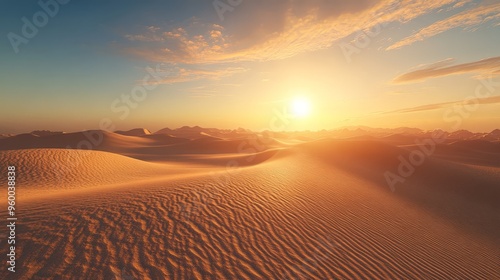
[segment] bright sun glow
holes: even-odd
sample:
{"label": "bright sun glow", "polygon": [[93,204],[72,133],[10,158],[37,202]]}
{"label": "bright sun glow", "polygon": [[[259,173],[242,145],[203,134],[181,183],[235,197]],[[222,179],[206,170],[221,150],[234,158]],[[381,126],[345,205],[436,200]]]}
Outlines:
{"label": "bright sun glow", "polygon": [[295,98],[292,102],[291,106],[292,114],[297,117],[305,117],[309,115],[311,110],[311,106],[309,100],[305,98]]}

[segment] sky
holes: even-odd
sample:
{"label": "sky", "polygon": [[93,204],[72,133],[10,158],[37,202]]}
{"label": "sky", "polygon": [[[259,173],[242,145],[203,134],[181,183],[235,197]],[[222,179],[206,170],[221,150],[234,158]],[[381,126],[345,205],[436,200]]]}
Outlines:
{"label": "sky", "polygon": [[0,133],[19,133],[37,130],[77,131],[88,129],[128,129],[143,127],[155,131],[165,127],[198,126],[233,129],[240,127],[256,130],[317,130],[356,126],[385,127],[416,127],[427,130],[442,129],[449,131],[464,129],[486,133],[500,126],[500,1],[445,0],[423,1],[363,0],[355,1],[333,0],[212,0],[101,1],[53,0],[25,1],[3,0],[1,4],[0,47]]}

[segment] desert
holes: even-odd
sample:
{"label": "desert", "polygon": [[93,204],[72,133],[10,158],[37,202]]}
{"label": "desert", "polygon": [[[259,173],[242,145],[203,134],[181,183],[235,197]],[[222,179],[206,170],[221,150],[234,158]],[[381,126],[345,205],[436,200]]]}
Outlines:
{"label": "desert", "polygon": [[[69,149],[64,146],[77,146],[76,140],[82,140],[82,132],[40,136],[14,136],[0,140],[1,165],[17,166],[17,202],[20,206],[17,233],[17,254],[22,260],[18,266],[19,279],[73,279],[71,274],[86,279],[363,279],[372,278],[397,279],[456,278],[493,279],[499,277],[500,261],[498,237],[500,214],[498,201],[500,197],[500,143],[498,139],[486,142],[449,138],[434,151],[414,173],[392,191],[384,177],[384,172],[397,170],[399,155],[404,155],[417,148],[406,144],[398,145],[393,140],[399,137],[375,136],[344,138],[345,133],[329,132],[327,137],[310,134],[307,141],[285,144],[297,135],[282,133],[281,138],[265,139],[262,134],[246,132],[240,139],[222,138],[230,132],[217,131],[218,138],[199,131],[197,139],[178,138],[174,135],[155,134],[129,135],[101,131],[104,141],[93,150]],[[237,148],[253,139],[255,152],[240,153]]]}

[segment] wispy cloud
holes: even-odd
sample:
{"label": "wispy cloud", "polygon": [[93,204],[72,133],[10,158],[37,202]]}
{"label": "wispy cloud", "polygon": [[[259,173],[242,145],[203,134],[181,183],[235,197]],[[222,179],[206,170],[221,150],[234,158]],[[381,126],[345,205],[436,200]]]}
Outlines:
{"label": "wispy cloud", "polygon": [[[417,112],[424,111],[433,110],[445,108],[455,105],[462,104],[464,103],[463,99],[462,101],[448,102],[431,104],[413,107],[396,110],[382,113],[384,114],[405,113],[407,113]],[[475,99],[475,103],[480,104],[496,104],[500,103],[500,96],[493,96],[491,97]]]}
{"label": "wispy cloud", "polygon": [[189,92],[190,96],[195,97],[227,97],[232,96],[232,94],[226,93],[221,93],[225,91],[220,91],[221,87],[236,87],[240,85],[224,84],[218,84],[216,85],[207,85],[199,86],[189,89],[188,93]]}
{"label": "wispy cloud", "polygon": [[455,3],[451,9],[455,9],[460,8],[472,2],[474,0],[464,0],[459,2],[456,3],[456,5]]}
{"label": "wispy cloud", "polygon": [[406,22],[445,6],[456,4],[458,0],[437,0],[433,1],[415,0],[403,3],[391,0],[378,1],[372,0],[353,1],[335,0],[321,0],[303,1],[284,0],[272,2],[258,0],[250,2],[246,2],[246,6],[236,11],[241,14],[232,14],[237,20],[223,27],[218,25],[209,25],[202,33],[199,28],[192,32],[188,32],[181,26],[168,31],[158,30],[148,30],[144,34],[132,35],[126,35],[127,39],[146,43],[130,47],[127,52],[151,61],[196,64],[209,64],[248,61],[263,61],[283,59],[299,54],[323,49],[331,47],[335,42],[363,29],[369,29],[380,23],[393,22]]}
{"label": "wispy cloud", "polygon": [[432,24],[422,29],[415,34],[405,38],[393,44],[386,49],[389,50],[398,49],[412,44],[418,41],[422,41],[430,37],[434,36],[451,29],[459,27],[468,28],[480,25],[490,21],[494,21],[500,19],[500,3],[490,5],[477,7],[471,10],[466,10],[458,14]]}
{"label": "wispy cloud", "polygon": [[227,36],[222,35],[223,27],[214,23],[205,32],[193,35],[188,34],[188,31],[183,27],[178,27],[164,32],[157,27],[148,27],[146,32],[142,34],[130,35],[130,34],[124,36],[129,40],[137,44],[125,50],[128,53],[146,59],[150,61],[168,63],[201,64],[210,63],[213,57],[217,57],[228,51],[229,44],[227,42]]}
{"label": "wispy cloud", "polygon": [[[217,24],[203,22],[198,19],[182,25],[165,29],[155,26],[145,27],[142,33],[123,35],[127,42],[123,48],[126,53],[155,63],[179,67],[169,78],[165,79],[162,83],[174,83],[202,79],[213,79],[240,72],[242,63],[285,59],[303,53],[330,48],[339,41],[362,30],[367,30],[384,23],[395,22],[405,23],[426,14],[444,7],[451,7],[461,2],[457,0],[437,0],[433,1],[415,0],[404,2],[392,0],[365,0],[355,1],[333,0],[314,0],[308,1],[282,0],[272,1],[256,0],[247,2],[232,13],[231,19],[224,21],[224,26]],[[187,69],[197,69],[212,68],[227,69],[208,72]]]}
{"label": "wispy cloud", "polygon": [[146,28],[146,32],[143,34],[132,35],[128,34],[124,37],[131,41],[153,42],[160,42],[166,40],[161,36],[155,33],[161,28],[154,26],[147,26]]}
{"label": "wispy cloud", "polygon": [[223,67],[219,69],[208,69],[188,67],[183,67],[172,65],[164,65],[163,67],[167,69],[165,77],[162,78],[157,81],[151,82],[149,83],[160,84],[172,84],[185,82],[199,80],[219,80],[225,77],[233,76],[233,75],[247,71],[248,69],[240,67]]}
{"label": "wispy cloud", "polygon": [[470,73],[488,74],[497,73],[500,69],[500,57],[494,57],[473,62],[466,63],[449,66],[454,60],[449,59],[425,66],[423,68],[406,73],[399,76],[394,79],[393,84],[423,81],[430,78],[459,74]]}

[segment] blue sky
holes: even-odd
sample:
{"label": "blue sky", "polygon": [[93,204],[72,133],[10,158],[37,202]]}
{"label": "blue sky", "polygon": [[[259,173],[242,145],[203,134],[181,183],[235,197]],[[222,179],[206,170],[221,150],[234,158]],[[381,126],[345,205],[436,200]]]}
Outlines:
{"label": "blue sky", "polygon": [[[111,119],[117,129],[144,127],[155,130],[165,127],[193,125],[227,128],[246,127],[252,129],[266,129],[276,110],[280,110],[298,96],[308,98],[312,108],[309,118],[293,120],[286,129],[290,130],[334,128],[355,125],[365,125],[385,127],[412,126],[427,129],[442,128],[447,130],[464,129],[487,131],[497,127],[500,120],[500,103],[495,101],[500,92],[496,85],[477,109],[462,116],[461,125],[446,120],[446,111],[456,105],[456,101],[469,100],[486,79],[498,80],[500,66],[498,48],[500,44],[500,1],[409,1],[404,5],[395,5],[390,1],[367,0],[348,2],[337,0],[213,1],[190,0],[168,1],[72,1],[62,5],[54,0],[41,3],[57,3],[58,10],[27,42],[12,46],[12,33],[23,37],[23,16],[33,23],[33,16],[45,12],[37,1],[3,1],[0,50],[2,61],[0,68],[1,101],[0,106],[0,133],[16,133],[39,129],[72,131],[98,128],[101,119]],[[136,89],[145,89],[145,99],[124,102]],[[154,69],[155,79],[147,69]],[[149,82],[142,81],[149,75]]]}

